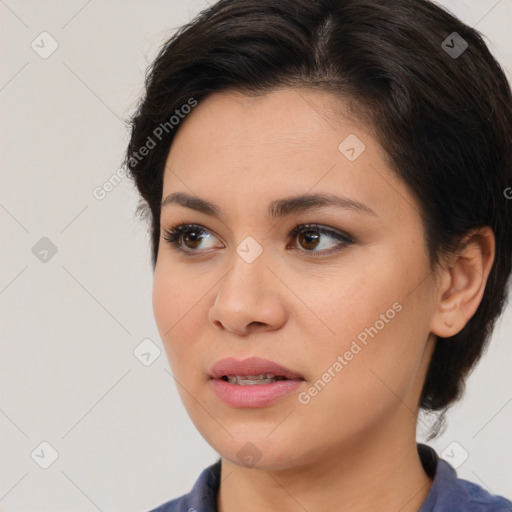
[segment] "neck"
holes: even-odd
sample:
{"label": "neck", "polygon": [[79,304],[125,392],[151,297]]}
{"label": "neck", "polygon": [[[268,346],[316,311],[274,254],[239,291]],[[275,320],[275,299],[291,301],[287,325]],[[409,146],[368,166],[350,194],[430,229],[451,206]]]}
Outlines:
{"label": "neck", "polygon": [[[222,458],[221,471],[221,482],[217,500],[218,512],[292,511],[303,510],[314,512],[333,510],[341,512],[359,512],[371,510],[382,512],[417,512],[428,495],[432,482],[424,470],[417,452],[415,426],[408,420],[408,432],[403,432],[404,416],[386,427],[381,424],[376,432],[366,433],[362,439],[350,442],[301,466],[276,471],[263,469],[240,467]],[[402,413],[411,414],[404,406]],[[403,426],[398,430],[397,425]]]}

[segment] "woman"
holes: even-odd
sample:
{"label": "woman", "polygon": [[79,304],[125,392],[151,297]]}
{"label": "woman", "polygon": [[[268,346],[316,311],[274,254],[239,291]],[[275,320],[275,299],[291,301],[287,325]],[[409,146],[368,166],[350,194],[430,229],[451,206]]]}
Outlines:
{"label": "woman", "polygon": [[185,407],[202,436],[221,456],[217,463],[204,470],[190,493],[157,507],[154,512],[183,511],[324,510],[397,512],[511,510],[511,502],[463,479],[427,445],[415,443],[418,411],[444,411],[462,395],[464,380],[480,356],[505,303],[512,251],[512,209],[505,192],[512,182],[512,97],[506,78],[477,32],[426,0],[221,0],[178,31],[161,51],[148,73],[145,96],[134,116],[126,163],[142,197],[140,211],[150,217],[154,271],[153,307],[158,328]]}

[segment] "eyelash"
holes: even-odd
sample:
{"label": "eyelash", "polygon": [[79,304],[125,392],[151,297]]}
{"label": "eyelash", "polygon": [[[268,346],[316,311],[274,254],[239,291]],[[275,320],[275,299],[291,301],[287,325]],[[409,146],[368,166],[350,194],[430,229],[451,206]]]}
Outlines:
{"label": "eyelash", "polygon": [[[340,242],[338,245],[330,249],[320,251],[293,249],[316,256],[320,256],[337,252],[354,243],[354,239],[350,235],[326,228],[314,223],[312,224],[305,224],[296,226],[288,235],[291,239],[304,232],[313,231],[326,235]],[[197,224],[179,224],[163,230],[163,239],[170,245],[172,249],[189,255],[194,255],[201,252],[199,250],[187,249],[181,248],[180,241],[182,235],[194,230],[201,232],[199,233],[209,232],[209,230],[202,226]]]}

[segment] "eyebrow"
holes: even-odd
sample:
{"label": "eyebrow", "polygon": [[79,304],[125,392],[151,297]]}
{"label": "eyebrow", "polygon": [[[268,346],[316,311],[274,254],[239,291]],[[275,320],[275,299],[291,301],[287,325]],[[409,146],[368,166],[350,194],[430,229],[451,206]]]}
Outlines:
{"label": "eyebrow", "polygon": [[[284,217],[293,213],[303,213],[324,207],[334,206],[353,210],[370,215],[377,216],[375,212],[368,206],[358,201],[346,197],[325,193],[319,193],[315,194],[305,194],[272,201],[268,207],[268,214],[271,218],[275,219]],[[190,195],[183,192],[175,192],[165,197],[161,204],[162,209],[171,204],[177,204],[214,217],[220,217],[221,212],[220,208],[216,205],[199,197]]]}

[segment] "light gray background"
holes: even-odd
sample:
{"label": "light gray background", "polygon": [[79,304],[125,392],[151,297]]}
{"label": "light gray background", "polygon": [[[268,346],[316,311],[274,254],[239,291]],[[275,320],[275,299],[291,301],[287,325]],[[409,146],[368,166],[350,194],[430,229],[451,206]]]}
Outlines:
{"label": "light gray background", "polygon": [[[123,121],[132,112],[140,93],[145,70],[162,44],[174,30],[207,5],[203,0],[133,1],[69,1],[0,0],[2,68],[0,78],[2,172],[0,190],[0,219],[2,232],[0,294],[1,314],[0,511],[5,512],[144,511],[188,491],[202,469],[216,460],[217,455],[198,434],[181,404],[155,325],[151,303],[152,276],[147,228],[134,215],[138,197],[126,178],[101,201],[91,194],[119,169],[128,134]],[[469,456],[458,468],[458,475],[511,498],[512,420],[511,352],[512,310],[510,305],[497,326],[489,350],[467,383],[467,398],[451,410],[447,432],[430,444],[458,465],[467,451]],[[467,23],[485,33],[493,53],[512,77],[512,0],[442,1]],[[47,60],[40,57],[30,46],[43,30],[49,32],[60,46]],[[132,352],[147,337],[163,352],[150,366],[144,366]],[[43,264],[32,252],[33,245],[46,236],[59,248],[57,254]],[[51,453],[38,445],[45,440],[58,451],[58,459],[46,470],[39,466]]]}

